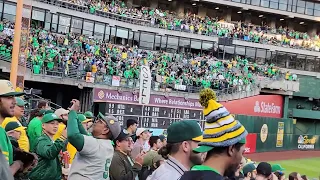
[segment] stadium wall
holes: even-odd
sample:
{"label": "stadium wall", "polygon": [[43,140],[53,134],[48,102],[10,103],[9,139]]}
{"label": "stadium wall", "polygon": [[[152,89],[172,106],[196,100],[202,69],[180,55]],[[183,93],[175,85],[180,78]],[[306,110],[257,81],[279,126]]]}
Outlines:
{"label": "stadium wall", "polygon": [[263,117],[240,115],[235,115],[235,118],[241,122],[246,128],[249,134],[247,140],[246,149],[246,153],[264,152],[277,151],[300,150],[316,150],[320,149],[320,143],[319,136],[314,133],[320,129],[320,126],[313,127],[313,129],[308,131],[298,131],[297,126],[303,126],[294,119],[286,118],[277,118]]}

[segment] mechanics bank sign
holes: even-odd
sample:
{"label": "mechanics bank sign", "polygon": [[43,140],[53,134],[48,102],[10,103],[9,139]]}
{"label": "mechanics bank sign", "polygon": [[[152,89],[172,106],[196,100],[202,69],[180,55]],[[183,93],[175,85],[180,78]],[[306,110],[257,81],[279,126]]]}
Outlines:
{"label": "mechanics bank sign", "polygon": [[[247,98],[225,102],[220,102],[233,114],[238,114],[254,116],[262,116],[267,117],[282,118],[283,110],[283,97],[280,95],[260,95]],[[111,90],[98,88],[94,88],[94,102],[111,102],[118,103],[135,104],[139,104],[139,93],[135,93],[128,91],[119,92],[116,90]],[[172,107],[193,109],[202,110],[203,108],[198,101],[198,99],[193,99],[181,97],[159,95],[151,94],[150,97],[149,104],[154,106],[167,107]]]}

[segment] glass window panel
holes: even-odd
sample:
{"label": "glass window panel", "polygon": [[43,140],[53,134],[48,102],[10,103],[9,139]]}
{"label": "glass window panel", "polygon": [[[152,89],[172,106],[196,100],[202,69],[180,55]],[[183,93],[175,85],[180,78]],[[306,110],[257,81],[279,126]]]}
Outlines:
{"label": "glass window panel", "polygon": [[134,38],[133,40],[134,36],[134,32],[130,30],[129,33],[129,46],[132,47],[134,42]]}
{"label": "glass window panel", "polygon": [[234,2],[239,2],[240,4],[241,0],[231,0]]}
{"label": "glass window panel", "polygon": [[74,28],[81,29],[82,29],[83,19],[73,17],[72,20],[71,26]]}
{"label": "glass window panel", "polygon": [[314,14],[314,10],[312,9],[305,9],[305,14],[313,16],[312,15]]}
{"label": "glass window panel", "polygon": [[50,30],[50,25],[51,23],[46,22],[44,28],[46,30]]}
{"label": "glass window panel", "polygon": [[59,25],[68,26],[70,26],[70,22],[71,18],[68,16],[60,15],[59,20]]}
{"label": "glass window panel", "polygon": [[222,58],[225,59],[230,59],[234,57],[234,55],[235,47],[233,46],[224,46],[224,54]]}
{"label": "glass window panel", "polygon": [[265,64],[266,54],[267,56],[266,51],[267,53],[266,49],[257,49],[256,58],[256,63],[260,65],[261,63],[261,65]]}
{"label": "glass window panel", "polygon": [[92,31],[84,30],[83,30],[82,34],[83,34],[87,36],[92,36],[93,31],[92,33]]}
{"label": "glass window panel", "polygon": [[303,7],[299,7],[298,5],[297,9],[297,13],[299,13],[304,14],[305,12],[305,8]]}
{"label": "glass window panel", "polygon": [[153,50],[154,41],[155,35],[150,33],[142,32],[141,33],[139,45],[139,47],[144,49]]}
{"label": "glass window panel", "polygon": [[269,7],[269,0],[261,0],[261,6],[265,7]]}
{"label": "glass window panel", "polygon": [[179,52],[190,52],[190,39],[184,38],[180,38],[179,41]]}
{"label": "glass window panel", "polygon": [[55,14],[53,14],[52,20],[52,24],[53,23],[57,24],[58,22],[58,16]]}
{"label": "glass window panel", "polygon": [[254,5],[259,6],[260,4],[260,0],[251,0],[251,4]]}
{"label": "glass window panel", "polygon": [[84,30],[93,31],[93,27],[94,27],[93,21],[84,20],[83,28]]}
{"label": "glass window panel", "polygon": [[162,36],[161,41],[161,50],[166,50],[167,40],[167,36]]}
{"label": "glass window panel", "polygon": [[177,51],[178,45],[178,37],[173,37],[169,36],[168,39],[167,51],[173,53],[175,53]]}
{"label": "glass window panel", "polygon": [[274,9],[278,9],[278,2],[270,2],[270,8]]}
{"label": "glass window panel", "polygon": [[16,13],[16,5],[9,4],[5,4],[4,9],[4,13],[12,15],[15,15]]}
{"label": "glass window panel", "polygon": [[306,2],[306,8],[311,9],[315,8],[314,7],[314,3],[312,2]]}
{"label": "glass window panel", "polygon": [[157,35],[155,37],[155,50],[160,50],[161,49],[160,45],[161,41],[161,36]]}
{"label": "glass window panel", "polygon": [[213,42],[211,42],[203,41],[202,44],[202,50],[205,52],[202,52],[208,54],[212,52],[213,46]]}
{"label": "glass window panel", "polygon": [[307,60],[305,68],[306,71],[318,71],[316,70],[317,68],[316,66],[315,68],[316,62],[315,61],[315,57],[309,56],[308,55]]}
{"label": "glass window panel", "polygon": [[106,25],[105,30],[105,41],[108,42],[110,41],[110,26],[108,25]]}
{"label": "glass window panel", "polygon": [[283,10],[286,11],[288,6],[287,4],[279,3],[279,10]]}
{"label": "glass window panel", "polygon": [[255,48],[247,47],[246,48],[246,58],[247,58],[249,62],[255,62],[256,50]]}
{"label": "glass window panel", "polygon": [[50,11],[46,11],[46,17],[45,21],[47,22],[51,22],[51,18],[52,14],[51,15]]}
{"label": "glass window panel", "polygon": [[245,47],[243,46],[236,46],[235,54],[238,55],[245,56]]}
{"label": "glass window panel", "polygon": [[105,24],[95,23],[94,33],[94,37],[99,39],[103,39],[103,36],[105,28],[105,26],[104,28]]}
{"label": "glass window panel", "polygon": [[319,16],[320,18],[320,11],[318,10],[314,10],[314,16]]}
{"label": "glass window panel", "polygon": [[306,2],[302,0],[298,0],[297,5],[299,7],[303,7],[303,9],[306,5]]}
{"label": "glass window panel", "polygon": [[127,39],[128,37],[128,29],[117,27],[116,37],[124,38]]}
{"label": "glass window panel", "polygon": [[0,2],[0,12],[4,11],[3,10],[3,2]]}
{"label": "glass window panel", "polygon": [[191,49],[194,49],[201,50],[201,41],[197,40],[191,40]]}

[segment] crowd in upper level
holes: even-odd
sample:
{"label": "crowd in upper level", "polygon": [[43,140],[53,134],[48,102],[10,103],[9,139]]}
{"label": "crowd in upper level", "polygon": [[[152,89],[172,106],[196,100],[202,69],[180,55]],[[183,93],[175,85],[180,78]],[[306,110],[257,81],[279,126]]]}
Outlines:
{"label": "crowd in upper level", "polygon": [[88,7],[89,13],[94,14],[99,11],[109,13],[117,14],[124,17],[131,17],[143,20],[149,21],[151,26],[172,30],[194,33],[202,35],[212,36],[227,37],[246,41],[250,42],[274,45],[286,47],[308,49],[308,50],[319,51],[320,43],[319,34],[309,34],[305,32],[300,32],[284,27],[275,28],[265,25],[261,26],[243,22],[233,23],[227,22],[217,17],[201,17],[190,13],[182,14],[178,14],[175,12],[171,12],[155,8],[143,7],[139,9],[135,8],[128,8],[124,2],[115,0],[110,3],[102,2],[104,1],[86,0],[69,0],[70,2],[83,6]]}
{"label": "crowd in upper level", "polygon": [[[71,33],[65,35],[52,33],[42,29],[31,29],[29,36],[29,47],[27,53],[27,61],[31,62],[34,74],[53,72],[61,72],[66,76],[70,73],[70,69],[76,69],[78,73],[78,78],[85,78],[85,74],[90,73],[94,78],[96,83],[102,83],[112,76],[117,76],[127,80],[135,80],[140,78],[140,66],[145,64],[149,65],[151,70],[154,81],[174,88],[177,85],[183,85],[184,89],[187,87],[197,87],[199,88],[208,87],[220,90],[231,87],[237,87],[250,90],[251,86],[247,86],[254,83],[258,76],[262,76],[277,79],[284,79],[284,74],[273,64],[259,65],[255,63],[251,65],[245,57],[237,56],[230,60],[218,60],[211,54],[174,53],[174,54],[161,51],[148,51],[139,49],[137,46],[133,47],[112,44],[98,39],[90,38],[84,35],[78,35]],[[10,58],[11,56],[13,36],[13,29],[14,24],[7,22],[1,22],[0,27],[2,40],[0,42],[0,55]],[[296,80],[297,76],[288,72],[285,77],[288,80]]]}

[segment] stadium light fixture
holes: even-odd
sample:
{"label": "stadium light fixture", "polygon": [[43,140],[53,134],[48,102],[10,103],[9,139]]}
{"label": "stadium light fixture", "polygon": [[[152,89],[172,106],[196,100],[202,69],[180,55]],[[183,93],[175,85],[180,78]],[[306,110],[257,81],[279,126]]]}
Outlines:
{"label": "stadium light fixture", "polygon": [[195,3],[191,4],[194,6],[197,4]]}
{"label": "stadium light fixture", "polygon": [[239,11],[237,13],[239,14],[243,12]]}
{"label": "stadium light fixture", "polygon": [[168,0],[170,2],[173,0]]}
{"label": "stadium light fixture", "polygon": [[214,9],[219,10],[219,7],[217,7]]}
{"label": "stadium light fixture", "polygon": [[303,20],[301,23],[300,21],[300,24],[304,24]]}
{"label": "stadium light fixture", "polygon": [[264,15],[259,15],[259,18],[262,18],[263,16]]}
{"label": "stadium light fixture", "polygon": [[283,21],[285,19],[281,18],[280,21]]}

